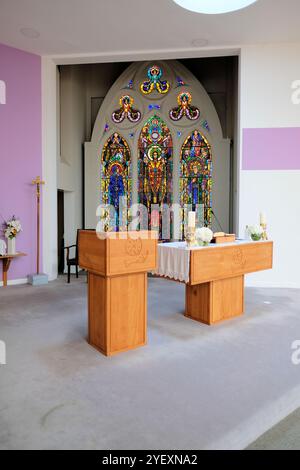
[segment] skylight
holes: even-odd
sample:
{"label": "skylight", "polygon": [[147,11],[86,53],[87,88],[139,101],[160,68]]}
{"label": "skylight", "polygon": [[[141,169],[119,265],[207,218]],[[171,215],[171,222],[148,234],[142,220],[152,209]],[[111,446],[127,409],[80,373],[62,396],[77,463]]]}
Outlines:
{"label": "skylight", "polygon": [[219,14],[231,12],[239,10],[257,2],[257,0],[174,0],[178,5],[188,10],[199,13],[208,14]]}

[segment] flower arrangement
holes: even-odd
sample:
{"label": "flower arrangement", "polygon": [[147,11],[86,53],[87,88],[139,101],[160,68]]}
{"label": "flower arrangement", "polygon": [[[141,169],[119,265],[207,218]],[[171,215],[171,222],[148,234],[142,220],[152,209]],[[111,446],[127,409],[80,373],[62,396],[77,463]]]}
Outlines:
{"label": "flower arrangement", "polygon": [[207,227],[203,227],[201,228],[197,228],[195,233],[195,237],[199,245],[203,246],[207,246],[211,241],[213,238],[213,234],[212,230]]}
{"label": "flower arrangement", "polygon": [[253,241],[259,241],[262,239],[263,233],[263,228],[260,226],[258,225],[248,226],[248,232],[250,236]]}
{"label": "flower arrangement", "polygon": [[12,218],[4,223],[4,234],[6,238],[11,240],[15,238],[20,231],[22,230],[22,226],[21,225],[20,220],[16,219],[14,215]]}

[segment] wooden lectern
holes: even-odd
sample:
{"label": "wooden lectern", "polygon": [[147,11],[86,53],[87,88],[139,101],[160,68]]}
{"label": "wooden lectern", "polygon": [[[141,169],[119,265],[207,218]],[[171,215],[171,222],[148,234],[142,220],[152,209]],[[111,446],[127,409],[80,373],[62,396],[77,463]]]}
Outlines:
{"label": "wooden lectern", "polygon": [[99,351],[108,356],[145,345],[147,340],[147,272],[155,269],[157,264],[157,243],[156,232],[141,231],[137,232],[109,232],[98,234],[92,230],[80,230],[79,235],[79,266],[88,270],[88,342]]}

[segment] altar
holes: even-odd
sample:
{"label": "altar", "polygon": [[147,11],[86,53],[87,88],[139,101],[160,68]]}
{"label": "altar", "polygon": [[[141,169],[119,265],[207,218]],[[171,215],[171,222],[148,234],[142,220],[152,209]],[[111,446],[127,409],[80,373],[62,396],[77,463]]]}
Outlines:
{"label": "altar", "polygon": [[264,270],[271,269],[273,264],[273,241],[262,241],[256,242],[244,240],[236,240],[235,242],[197,247],[188,247],[186,242],[178,242],[158,244],[158,267],[152,274],[186,284],[185,305],[185,316],[194,320],[210,325],[221,322],[240,315],[244,314],[244,278],[246,274]]}

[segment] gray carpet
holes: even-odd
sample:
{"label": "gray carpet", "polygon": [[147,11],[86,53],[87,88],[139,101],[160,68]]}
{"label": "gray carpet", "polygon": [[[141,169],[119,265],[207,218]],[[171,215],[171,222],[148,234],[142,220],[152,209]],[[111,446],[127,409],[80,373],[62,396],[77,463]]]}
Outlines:
{"label": "gray carpet", "polygon": [[149,279],[148,346],[107,359],[89,346],[85,340],[87,323],[86,284],[83,277],[68,285],[63,278],[44,287],[18,286],[0,290],[0,338],[7,343],[7,365],[0,367],[0,449],[243,449],[266,431],[300,406],[300,366],[294,366],[291,361],[291,343],[300,337],[300,290],[246,289],[246,315],[215,327],[209,327],[184,318],[184,285],[157,279]]}

